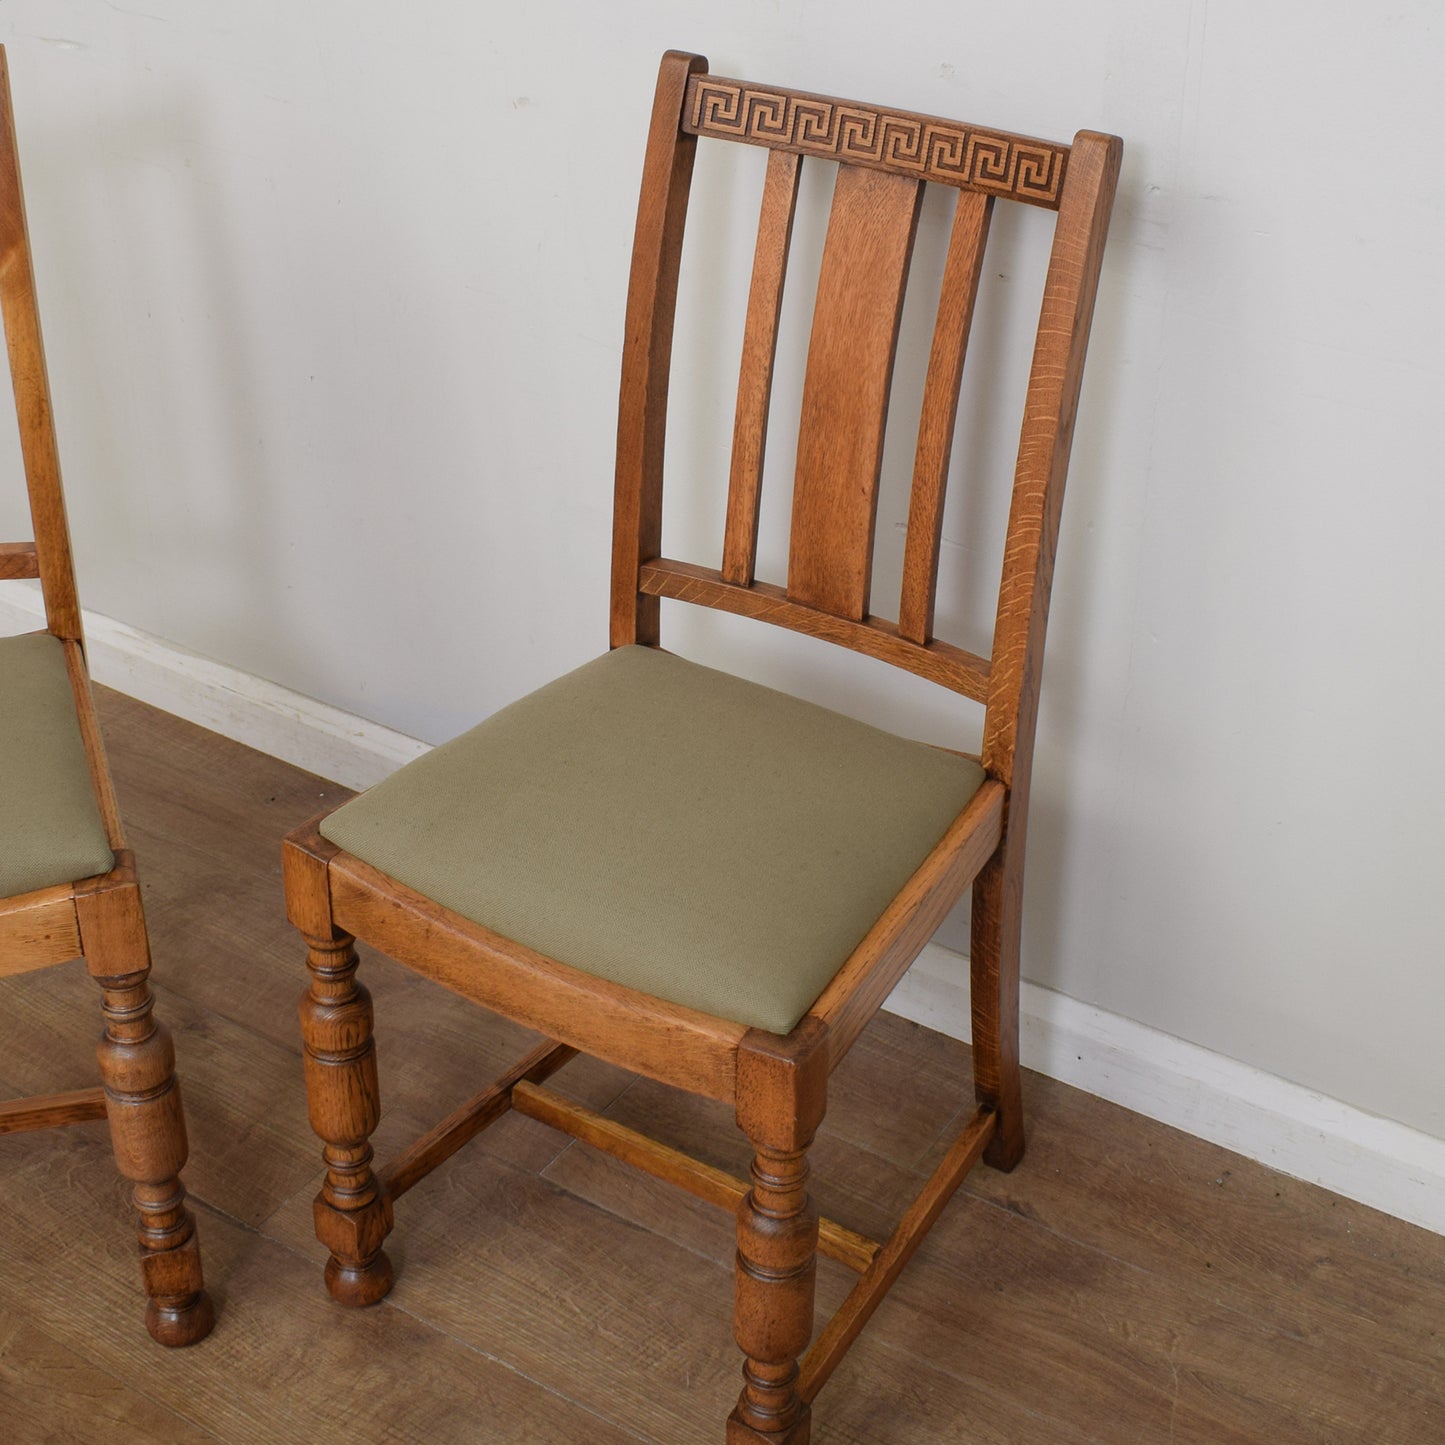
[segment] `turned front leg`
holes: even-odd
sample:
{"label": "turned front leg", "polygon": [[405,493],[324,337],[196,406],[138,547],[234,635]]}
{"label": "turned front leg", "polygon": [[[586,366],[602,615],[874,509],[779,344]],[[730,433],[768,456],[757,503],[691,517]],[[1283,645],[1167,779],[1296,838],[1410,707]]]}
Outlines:
{"label": "turned front leg", "polygon": [[202,1284],[202,1271],[194,1221],[185,1204],[185,1191],[179,1176],[188,1156],[188,1143],[170,1033],[155,1021],[147,967],[134,973],[99,977],[105,1026],[97,1051],[115,1157],[120,1173],[133,1183],[132,1197],[137,1213],[142,1279],[148,1298],[146,1325],[152,1337],[166,1346],[185,1346],[203,1339],[211,1330],[215,1312]]}
{"label": "turned front leg", "polygon": [[797,1393],[798,1362],[813,1332],[818,1214],[806,1191],[808,1171],[806,1155],[759,1148],[752,1167],[752,1187],[739,1208],[735,1281],[734,1337],[745,1355],[744,1385],[729,1433],[729,1441],[765,1439],[804,1445],[808,1437],[808,1409]]}
{"label": "turned front leg", "polygon": [[745,1356],[742,1393],[726,1427],[729,1445],[763,1441],[776,1445],[808,1445],[811,1410],[798,1393],[799,1362],[813,1333],[818,1214],[807,1192],[807,1151],[825,1109],[827,1069],[826,1029],[807,1019],[787,1038],[752,1030],[745,1038],[739,1051],[737,1117],[755,1149],[750,1188],[738,1210],[734,1321],[735,1339]]}
{"label": "turned front leg", "polygon": [[331,1253],[324,1274],[330,1294],[343,1305],[370,1305],[386,1295],[393,1283],[392,1266],[381,1245],[392,1227],[391,1203],[371,1169],[372,1153],[369,1140],[379,1121],[380,1111],[370,992],[354,978],[358,962],[351,935],[339,932],[331,937],[307,936],[310,985],[300,1004],[310,1125],[324,1143],[325,1180],[314,1204],[315,1234]]}

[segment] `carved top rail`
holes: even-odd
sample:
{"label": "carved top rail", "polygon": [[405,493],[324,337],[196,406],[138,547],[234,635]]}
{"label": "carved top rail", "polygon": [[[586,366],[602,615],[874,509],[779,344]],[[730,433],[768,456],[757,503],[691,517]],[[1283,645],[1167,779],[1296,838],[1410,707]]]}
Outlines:
{"label": "carved top rail", "polygon": [[682,115],[682,130],[689,134],[729,139],[890,172],[1003,197],[1057,210],[1070,151],[1067,145],[908,112],[881,109],[844,100],[704,74],[689,78]]}

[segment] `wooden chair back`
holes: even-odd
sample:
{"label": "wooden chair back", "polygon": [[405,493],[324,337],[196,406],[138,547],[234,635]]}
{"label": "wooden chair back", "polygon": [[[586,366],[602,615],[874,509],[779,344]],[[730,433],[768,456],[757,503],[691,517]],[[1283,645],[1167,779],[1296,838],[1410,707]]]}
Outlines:
{"label": "wooden chair back", "polygon": [[[1067,145],[707,74],[703,58],[670,51],[662,63],[646,154],[627,306],[617,460],[611,617],[611,645],[659,643],[659,598],[672,598],[766,620],[893,663],[985,705],[983,760],[990,775],[1012,786],[1019,740],[1032,737],[1057,531],[1082,370],[1120,153],[1118,138],[1082,131]],[[673,325],[689,187],[698,137],[744,142],[769,149],[743,342],[721,569],[661,558],[664,441]],[[996,199],[1043,207],[1057,216],[1027,392],[1005,544],[991,657],[983,658],[932,635],[944,498],[965,356],[992,210]],[[923,191],[930,182],[959,192],[923,393],[896,623],[871,614],[872,561],[885,428],[898,330]],[[782,293],[803,158],[833,161],[837,173],[818,286],[803,389],[785,586],[756,579],[759,504]]]}
{"label": "wooden chair back", "polygon": [[0,580],[40,578],[49,632],[66,641],[82,642],[82,629],[36,297],[6,62],[0,47],[0,298],[33,530],[33,540],[0,542]]}

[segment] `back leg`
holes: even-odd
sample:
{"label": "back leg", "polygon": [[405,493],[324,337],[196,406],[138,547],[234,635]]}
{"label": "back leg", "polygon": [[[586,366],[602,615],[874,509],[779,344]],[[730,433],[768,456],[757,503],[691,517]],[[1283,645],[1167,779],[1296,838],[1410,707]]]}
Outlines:
{"label": "back leg", "polygon": [[1012,859],[1009,837],[974,881],[970,951],[973,1066],[977,1101],[998,1114],[998,1126],[983,1155],[987,1164],[1005,1171],[1013,1170],[1023,1156],[1025,1145],[1019,1053],[1019,953],[1021,922],[1021,863]]}

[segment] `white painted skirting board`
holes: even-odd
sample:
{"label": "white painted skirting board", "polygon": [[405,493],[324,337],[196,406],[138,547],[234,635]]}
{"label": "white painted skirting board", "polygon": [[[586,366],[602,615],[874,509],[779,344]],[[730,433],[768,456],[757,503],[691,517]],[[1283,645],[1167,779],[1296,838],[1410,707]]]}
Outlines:
{"label": "white painted skirting board", "polygon": [[[1029,1068],[1415,1224],[1445,1234],[1445,1141],[1367,1112],[1241,1062],[1025,981],[1020,998],[1021,1059]],[[890,1011],[965,1040],[969,1033],[968,958],[930,943],[888,999]]]}
{"label": "white painted skirting board", "polygon": [[[87,656],[92,677],[98,682],[316,774],[355,789],[366,788],[428,750],[427,744],[303,695],[199,655],[97,613],[84,612]],[[45,626],[39,590],[13,586],[0,601],[0,635]]]}
{"label": "white painted skirting board", "polygon": [[[1021,997],[1021,1052],[1027,1067],[1426,1228],[1445,1234],[1445,1142],[1138,1023],[1026,982]],[[93,674],[99,682],[350,787],[364,788],[428,749],[426,744],[195,654],[102,616],[86,614],[88,652]],[[968,1038],[968,959],[930,944],[888,1000],[893,1012],[956,1037]],[[44,625],[37,593],[13,587],[0,603],[0,634]]]}

